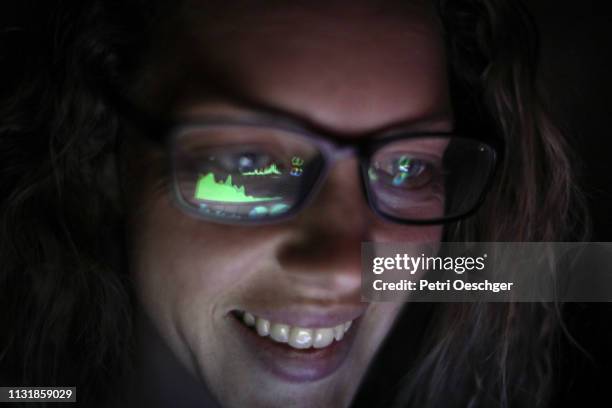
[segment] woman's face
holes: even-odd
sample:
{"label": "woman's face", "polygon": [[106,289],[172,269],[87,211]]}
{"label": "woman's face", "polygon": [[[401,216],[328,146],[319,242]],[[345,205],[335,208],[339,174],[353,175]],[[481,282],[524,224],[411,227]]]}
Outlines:
{"label": "woman's face", "polygon": [[[141,304],[175,355],[194,376],[201,378],[224,407],[348,406],[382,339],[386,337],[400,309],[400,303],[362,303],[360,293],[361,275],[360,244],[365,241],[440,241],[441,226],[403,226],[379,219],[368,206],[361,190],[356,158],[348,158],[336,163],[314,201],[293,219],[277,224],[254,227],[220,225],[192,218],[174,205],[168,187],[153,170],[162,164],[161,154],[149,148],[138,153],[143,159],[135,170],[144,187],[132,196],[129,223],[132,274]],[[360,137],[373,131],[401,125],[415,131],[448,131],[453,128],[442,40],[431,9],[420,2],[383,9],[378,6],[347,4],[322,7],[278,6],[271,8],[241,5],[224,14],[205,9],[194,1],[173,33],[176,44],[161,46],[144,76],[150,79],[140,102],[149,106],[156,103],[175,117],[191,118],[218,113],[239,119],[258,115],[235,98],[236,94],[347,137]],[[309,345],[309,333],[316,339],[317,349]]]}

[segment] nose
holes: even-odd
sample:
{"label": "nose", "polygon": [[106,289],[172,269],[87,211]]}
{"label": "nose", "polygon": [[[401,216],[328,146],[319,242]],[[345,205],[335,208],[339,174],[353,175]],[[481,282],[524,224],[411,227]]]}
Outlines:
{"label": "nose", "polygon": [[362,191],[357,159],[346,159],[339,162],[332,168],[320,190],[310,203],[288,226],[292,231],[291,238],[278,248],[277,259],[293,285],[327,299],[344,300],[348,298],[359,301],[361,282],[361,242],[371,239],[374,217],[368,206]]}

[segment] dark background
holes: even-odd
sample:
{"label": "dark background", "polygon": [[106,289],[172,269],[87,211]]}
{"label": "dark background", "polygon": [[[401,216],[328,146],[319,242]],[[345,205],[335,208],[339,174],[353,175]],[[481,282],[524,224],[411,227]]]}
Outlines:
{"label": "dark background", "polygon": [[537,0],[526,1],[535,18],[540,30],[541,40],[541,77],[550,98],[553,117],[568,134],[581,159],[581,184],[585,190],[593,218],[593,241],[612,241],[612,26],[612,2],[601,0],[570,1],[566,0]]}

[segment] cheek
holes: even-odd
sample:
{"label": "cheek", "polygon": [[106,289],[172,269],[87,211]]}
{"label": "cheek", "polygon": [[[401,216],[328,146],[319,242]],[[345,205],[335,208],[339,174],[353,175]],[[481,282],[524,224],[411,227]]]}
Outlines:
{"label": "cheek", "polygon": [[391,329],[392,326],[403,307],[403,303],[399,302],[382,302],[380,303],[372,303],[368,308],[368,312],[363,322],[363,331],[367,333],[368,344],[364,347],[367,354],[372,354],[376,351]]}
{"label": "cheek", "polygon": [[[278,232],[273,228],[245,228],[216,225],[200,221],[184,214],[170,203],[165,197],[161,197],[130,220],[131,241],[133,249],[131,253],[131,268],[137,291],[143,302],[153,309],[188,308],[197,303],[200,308],[229,303],[237,296],[242,282],[247,280],[255,271],[266,269],[266,264],[274,261],[271,253],[280,238]],[[165,315],[171,311],[165,310]]]}

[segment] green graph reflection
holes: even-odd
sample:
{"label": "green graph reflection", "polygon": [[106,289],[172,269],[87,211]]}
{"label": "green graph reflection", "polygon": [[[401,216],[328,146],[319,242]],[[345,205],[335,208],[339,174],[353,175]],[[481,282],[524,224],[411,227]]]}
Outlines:
{"label": "green graph reflection", "polygon": [[249,203],[281,199],[283,197],[255,197],[246,194],[244,186],[237,186],[232,184],[232,176],[228,175],[225,181],[216,182],[216,181],[213,173],[209,173],[200,176],[196,186],[194,195],[196,199],[232,203]]}
{"label": "green graph reflection", "polygon": [[279,175],[283,174],[278,170],[278,168],[275,164],[271,164],[271,165],[263,169],[257,169],[253,171],[240,173],[243,176],[255,176],[274,175]]}

